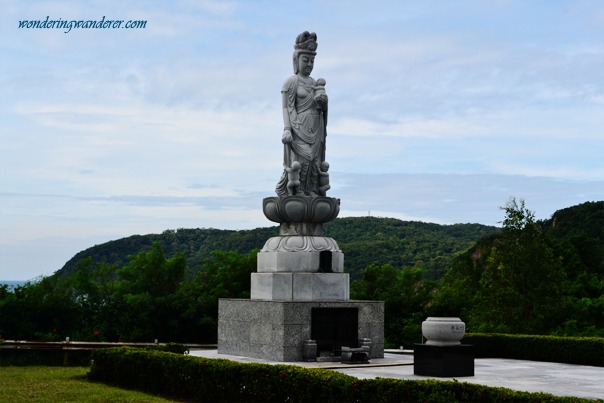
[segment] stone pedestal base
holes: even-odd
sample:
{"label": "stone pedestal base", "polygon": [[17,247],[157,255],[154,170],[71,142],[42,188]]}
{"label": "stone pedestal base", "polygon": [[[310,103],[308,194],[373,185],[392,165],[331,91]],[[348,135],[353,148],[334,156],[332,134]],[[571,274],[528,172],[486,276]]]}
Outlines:
{"label": "stone pedestal base", "polygon": [[339,273],[343,272],[344,264],[344,256],[334,239],[320,236],[280,236],[271,238],[267,241],[257,257],[257,266],[258,272],[306,272]]}
{"label": "stone pedestal base", "polygon": [[457,377],[474,376],[474,346],[464,344],[452,346],[439,346],[423,344],[414,344],[414,374],[418,375],[442,377]]}
{"label": "stone pedestal base", "polygon": [[258,300],[299,301],[324,300],[349,300],[349,275],[346,273],[251,273],[251,299]]}
{"label": "stone pedestal base", "polygon": [[292,362],[303,361],[304,343],[312,338],[317,344],[317,355],[325,354],[325,349],[329,349],[338,356],[342,347],[359,347],[359,339],[372,339],[368,358],[384,358],[384,303],[380,301],[276,301],[233,299],[220,299],[218,318],[218,353],[263,359],[280,362]]}

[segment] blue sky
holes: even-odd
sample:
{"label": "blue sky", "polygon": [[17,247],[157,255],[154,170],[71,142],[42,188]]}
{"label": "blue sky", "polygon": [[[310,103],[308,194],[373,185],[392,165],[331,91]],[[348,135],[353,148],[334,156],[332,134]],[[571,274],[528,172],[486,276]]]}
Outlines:
{"label": "blue sky", "polygon": [[[0,280],[25,280],[54,273],[78,251],[116,238],[180,228],[248,229],[274,225],[261,214],[261,198],[273,195],[282,164],[280,88],[292,71],[291,55],[296,35],[305,30],[317,32],[319,45],[313,78],[325,77],[330,104],[327,146],[332,188],[328,195],[341,198],[341,216],[373,215],[446,224],[476,222],[496,226],[503,218],[500,208],[512,197],[522,198],[538,218],[549,218],[556,210],[589,201],[604,200],[604,3],[596,1],[241,1],[1,1],[0,27]],[[45,20],[147,20],[145,29],[18,29],[21,20]]]}

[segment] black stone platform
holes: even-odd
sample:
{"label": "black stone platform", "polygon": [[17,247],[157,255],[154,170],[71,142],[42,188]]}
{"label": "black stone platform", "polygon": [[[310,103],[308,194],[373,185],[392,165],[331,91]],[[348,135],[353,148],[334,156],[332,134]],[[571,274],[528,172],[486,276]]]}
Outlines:
{"label": "black stone platform", "polygon": [[474,376],[474,346],[465,344],[449,346],[439,346],[424,344],[414,344],[414,374],[417,375],[443,377],[459,377]]}

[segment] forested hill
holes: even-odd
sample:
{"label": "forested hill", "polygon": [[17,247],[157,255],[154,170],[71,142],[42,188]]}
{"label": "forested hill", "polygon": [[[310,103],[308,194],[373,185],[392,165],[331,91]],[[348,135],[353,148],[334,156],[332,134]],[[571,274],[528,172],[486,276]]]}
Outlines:
{"label": "forested hill", "polygon": [[[481,238],[499,231],[496,227],[474,224],[441,225],[428,223],[403,221],[390,218],[358,217],[356,218],[341,218],[325,225],[325,235],[334,238],[345,255],[345,270],[352,274],[353,278],[358,278],[362,269],[372,264],[384,264],[389,263],[397,267],[415,266],[424,268],[430,277],[439,278],[457,253],[465,251]],[[159,242],[167,257],[171,257],[178,253],[185,253],[189,270],[196,273],[213,250],[236,251],[243,254],[253,249],[261,249],[268,238],[278,235],[278,226],[248,230],[189,229],[167,230],[160,234],[136,235],[95,246],[78,253],[63,266],[55,275],[61,277],[70,275],[75,272],[78,262],[84,258],[91,257],[93,262],[98,263],[102,262],[122,267],[128,263],[128,256],[151,248],[153,242]]]}
{"label": "forested hill", "polygon": [[551,219],[544,221],[544,225],[551,235],[557,238],[562,238],[579,235],[585,235],[599,241],[600,246],[604,249],[604,200],[597,202],[588,202],[575,206],[559,210],[554,213]]}
{"label": "forested hill", "polygon": [[419,267],[425,269],[427,276],[433,279],[440,278],[451,264],[455,256],[471,247],[480,239],[489,235],[499,232],[499,228],[477,224],[465,224],[443,225],[411,221],[403,221],[391,218],[359,217],[340,219],[325,225],[326,235],[335,239],[343,252],[346,271],[350,272],[353,278],[357,278],[362,270],[372,264],[380,265],[389,264],[399,268],[408,267]]}
{"label": "forested hill", "polygon": [[234,251],[241,253],[247,253],[253,249],[260,249],[268,238],[279,235],[279,227],[269,227],[240,231],[212,229],[189,229],[167,230],[160,234],[136,235],[93,246],[78,253],[65,264],[55,275],[60,277],[72,275],[76,270],[77,265],[81,260],[90,257],[94,263],[103,263],[114,264],[120,268],[126,265],[129,261],[128,257],[143,251],[149,251],[153,242],[159,242],[167,258],[170,258],[179,253],[185,253],[188,268],[193,271],[198,271],[213,250]]}

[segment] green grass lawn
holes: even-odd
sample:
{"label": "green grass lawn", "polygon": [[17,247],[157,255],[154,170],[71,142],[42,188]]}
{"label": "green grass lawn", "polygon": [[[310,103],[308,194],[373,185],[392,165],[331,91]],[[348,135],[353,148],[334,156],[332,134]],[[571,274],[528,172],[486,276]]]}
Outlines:
{"label": "green grass lawn", "polygon": [[0,367],[0,402],[169,402],[169,400],[139,392],[127,390],[88,381],[85,377],[90,368],[85,367],[10,366],[6,367]]}

